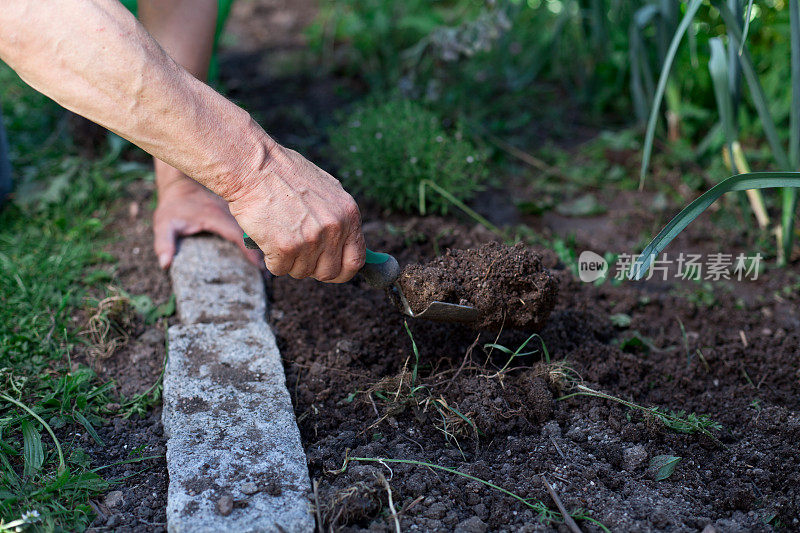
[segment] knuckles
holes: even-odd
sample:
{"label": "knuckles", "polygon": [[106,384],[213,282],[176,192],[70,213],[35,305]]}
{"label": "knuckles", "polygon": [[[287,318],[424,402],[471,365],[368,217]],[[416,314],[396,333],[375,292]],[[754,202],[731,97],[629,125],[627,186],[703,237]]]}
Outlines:
{"label": "knuckles", "polygon": [[304,241],[301,239],[295,239],[288,236],[280,236],[276,239],[274,247],[278,254],[289,261],[300,252],[305,245]]}
{"label": "knuckles", "polygon": [[354,200],[351,197],[350,200],[345,208],[344,215],[348,226],[351,232],[360,230],[361,224],[361,215],[358,206]]}

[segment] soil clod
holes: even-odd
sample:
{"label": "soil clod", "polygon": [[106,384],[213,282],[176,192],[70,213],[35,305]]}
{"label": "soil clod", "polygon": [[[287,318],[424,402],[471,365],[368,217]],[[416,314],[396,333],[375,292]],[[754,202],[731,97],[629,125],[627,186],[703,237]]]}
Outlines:
{"label": "soil clod", "polygon": [[246,495],[251,495],[257,493],[259,490],[258,486],[255,483],[249,482],[243,484],[240,488],[241,492]]}
{"label": "soil clod", "polygon": [[230,495],[224,495],[219,498],[216,504],[216,508],[218,513],[223,516],[227,516],[231,514],[233,510],[234,504],[234,498]]}
{"label": "soil clod", "polygon": [[498,330],[506,328],[537,331],[543,328],[556,303],[558,290],[557,280],[543,265],[541,255],[520,243],[511,247],[492,241],[477,249],[461,250],[448,250],[446,254],[422,265],[410,265],[405,268],[398,280],[412,310],[416,313],[424,311],[432,301],[438,301],[473,306],[479,311],[479,321],[472,325],[477,329]]}

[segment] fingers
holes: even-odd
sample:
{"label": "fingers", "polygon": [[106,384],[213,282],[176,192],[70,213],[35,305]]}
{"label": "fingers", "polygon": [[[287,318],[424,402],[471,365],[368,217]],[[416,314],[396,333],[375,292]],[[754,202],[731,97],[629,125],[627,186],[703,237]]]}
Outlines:
{"label": "fingers", "polygon": [[320,281],[342,283],[351,279],[364,264],[365,249],[361,226],[360,214],[357,206],[352,198],[348,198],[343,209],[340,210],[338,216],[327,213],[314,219],[313,225],[304,229],[302,236],[283,235],[277,238],[275,243],[266,246],[265,263],[270,272],[277,276],[287,274],[296,279],[311,277]]}
{"label": "fingers", "polygon": [[318,247],[306,244],[304,247],[307,251],[296,256],[290,269],[288,274],[295,279],[302,279],[310,277],[314,274],[317,262],[322,252]]}
{"label": "fingers", "polygon": [[163,269],[167,269],[171,264],[176,248],[177,230],[169,221],[157,216],[154,219],[153,229],[154,233],[154,250],[158,259],[159,265]]}
{"label": "fingers", "polygon": [[288,275],[293,266],[295,258],[297,255],[294,244],[290,242],[280,241],[275,246],[269,247],[264,250],[264,262],[268,271],[275,276]]}
{"label": "fingers", "polygon": [[341,252],[341,259],[338,276],[328,281],[332,283],[343,283],[352,279],[355,275],[363,266],[365,261],[366,249],[363,236],[361,229],[361,219],[359,210],[355,202],[351,199],[352,204],[348,208],[347,214],[348,228],[347,236]]}
{"label": "fingers", "polygon": [[342,283],[352,278],[364,264],[365,250],[358,207],[354,200],[342,187],[338,180],[298,154],[275,144],[270,150],[269,165],[263,165],[253,172],[254,179],[248,180],[249,185],[228,198],[231,212],[239,223],[264,251],[264,262],[268,270],[276,276],[289,275],[295,278],[313,277],[321,281]]}
{"label": "fingers", "polygon": [[331,283],[343,283],[348,281],[354,277],[363,266],[365,261],[366,249],[363,236],[359,227],[357,231],[353,232],[345,243],[342,254],[339,276],[329,281]]}
{"label": "fingers", "polygon": [[323,282],[330,282],[338,277],[341,271],[342,247],[341,245],[332,246],[327,253],[321,254],[317,261],[312,275],[314,279]]}
{"label": "fingers", "polygon": [[154,215],[153,225],[154,237],[154,247],[160,266],[165,269],[171,265],[175,253],[178,238],[204,232],[214,233],[235,244],[240,248],[250,262],[263,269],[264,265],[260,251],[247,249],[244,245],[241,228],[228,210],[226,204],[204,189],[196,189],[175,198],[160,198],[160,203]]}

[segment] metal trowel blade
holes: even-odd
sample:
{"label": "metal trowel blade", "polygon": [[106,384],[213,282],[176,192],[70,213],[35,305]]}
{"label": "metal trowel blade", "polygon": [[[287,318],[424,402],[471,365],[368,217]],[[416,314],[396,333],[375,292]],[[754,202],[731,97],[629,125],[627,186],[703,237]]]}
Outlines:
{"label": "metal trowel blade", "polygon": [[414,313],[398,283],[395,283],[394,288],[400,299],[403,309],[404,314],[413,317],[442,322],[471,323],[478,321],[478,311],[474,307],[437,301],[433,301],[426,309],[419,313]]}

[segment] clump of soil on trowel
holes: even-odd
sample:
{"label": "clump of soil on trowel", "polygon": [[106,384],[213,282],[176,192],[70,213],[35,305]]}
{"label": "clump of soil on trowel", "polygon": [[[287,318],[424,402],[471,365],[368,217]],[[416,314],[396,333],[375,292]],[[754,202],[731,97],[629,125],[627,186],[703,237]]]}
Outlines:
{"label": "clump of soil on trowel", "polygon": [[557,279],[543,266],[541,255],[520,243],[512,247],[491,241],[477,249],[461,250],[448,250],[446,254],[422,265],[410,265],[405,268],[398,280],[412,310],[416,313],[423,312],[432,301],[461,304],[475,307],[480,315],[478,321],[471,325],[477,329],[499,330],[503,328],[510,328],[537,331],[543,327],[556,303],[558,288]]}

